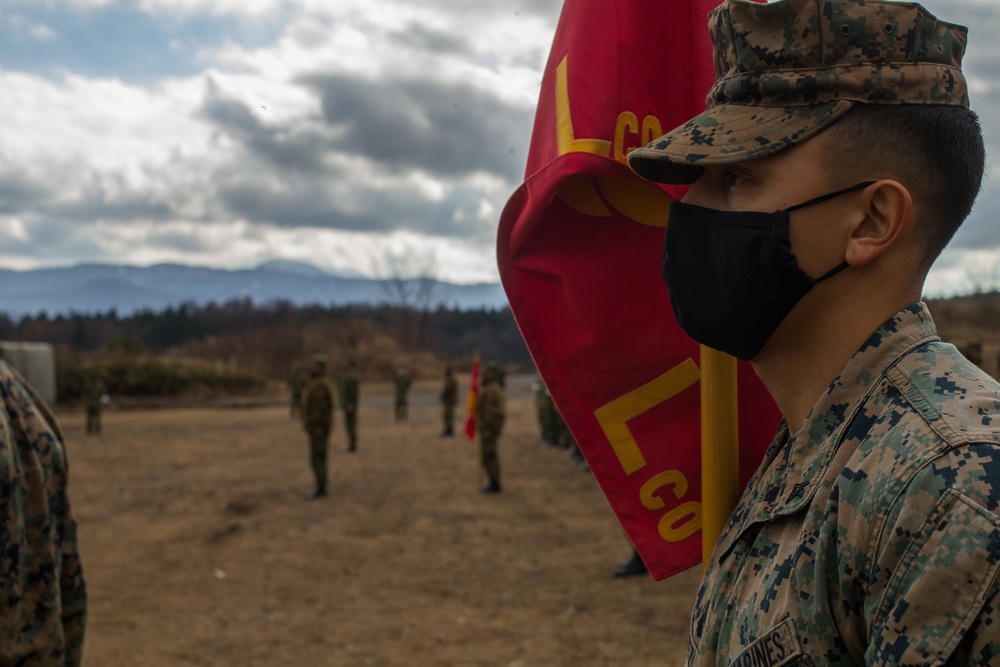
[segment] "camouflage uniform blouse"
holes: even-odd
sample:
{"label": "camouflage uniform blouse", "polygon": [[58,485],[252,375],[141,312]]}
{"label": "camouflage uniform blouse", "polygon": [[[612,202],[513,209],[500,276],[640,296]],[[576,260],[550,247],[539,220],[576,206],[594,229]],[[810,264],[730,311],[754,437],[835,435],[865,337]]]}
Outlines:
{"label": "camouflage uniform blouse", "polygon": [[794,435],[783,425],[717,543],[693,611],[688,665],[1000,665],[1000,614],[997,576],[1000,554],[1000,386],[939,339],[926,307],[919,303],[900,312],[875,333],[851,359]]}
{"label": "camouflage uniform blouse", "polygon": [[487,438],[494,439],[499,437],[505,418],[505,402],[503,390],[495,379],[484,384],[477,406],[477,428],[481,435],[488,434]]}
{"label": "camouflage uniform blouse", "polygon": [[82,569],[77,550],[76,527],[67,496],[67,463],[60,430],[52,414],[15,371],[0,360],[0,392],[4,405],[0,420],[0,592],[0,665],[16,665],[28,667],[76,667],[80,665],[83,647],[87,599]]}
{"label": "camouflage uniform blouse", "polygon": [[304,390],[301,401],[301,413],[304,427],[309,431],[319,428],[328,431],[332,429],[334,404],[332,386],[326,377],[311,378]]}

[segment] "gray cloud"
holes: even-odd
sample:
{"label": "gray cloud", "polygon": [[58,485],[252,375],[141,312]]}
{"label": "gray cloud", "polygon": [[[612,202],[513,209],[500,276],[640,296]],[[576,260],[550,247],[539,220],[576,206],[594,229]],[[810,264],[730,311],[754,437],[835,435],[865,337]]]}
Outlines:
{"label": "gray cloud", "polygon": [[415,23],[408,26],[406,30],[390,33],[389,38],[392,43],[439,55],[468,53],[470,49],[469,41],[463,36],[456,35]]}
{"label": "gray cloud", "polygon": [[33,170],[31,177],[11,166],[0,167],[0,214],[21,215],[29,212],[38,219],[67,221],[86,220],[123,220],[145,219],[160,220],[169,219],[174,213],[173,205],[151,191],[138,190],[127,185],[121,176],[113,174],[100,174],[83,164],[53,164],[33,166],[45,168]]}
{"label": "gray cloud", "polygon": [[[370,232],[389,232],[399,230],[410,230],[436,236],[474,237],[482,233],[476,215],[484,194],[475,187],[455,187],[443,200],[432,200],[404,186],[390,189],[367,186],[361,181],[346,184],[320,176],[312,176],[288,180],[277,174],[269,176],[249,169],[235,169],[231,167],[223,174],[216,174],[214,180],[220,202],[233,216],[284,227],[309,227]],[[350,200],[342,195],[345,189],[351,191]]]}
{"label": "gray cloud", "polygon": [[305,80],[321,95],[324,120],[340,135],[335,144],[338,149],[365,156],[391,169],[421,169],[440,176],[458,176],[480,171],[496,175],[515,183],[522,175],[533,114],[533,109],[512,107],[495,96],[463,83],[446,84],[437,82],[387,79],[376,82],[340,75],[318,75]]}
{"label": "gray cloud", "polygon": [[288,127],[278,127],[264,126],[244,103],[227,97],[221,93],[216,85],[210,80],[207,86],[206,97],[202,110],[202,115],[239,143],[250,153],[269,165],[294,172],[326,173],[327,169],[323,163],[323,156],[332,148],[329,138],[316,128],[302,123]]}
{"label": "gray cloud", "polygon": [[[414,102],[411,91],[422,87],[414,82],[371,86],[359,80],[335,77],[309,81],[322,95],[341,95],[344,122],[331,123],[322,119],[301,119],[284,126],[264,125],[245,103],[223,96],[215,86],[209,83],[201,113],[237,145],[224,165],[216,168],[207,177],[213,200],[226,216],[285,227],[311,227],[379,233],[406,229],[432,235],[472,237],[484,233],[477,215],[486,194],[481,188],[462,184],[462,178],[476,171],[489,172],[508,180],[512,191],[523,170],[524,147],[511,153],[500,148],[476,149],[482,133],[490,132],[498,142],[504,132],[516,137],[530,134],[530,113],[520,113],[520,121],[526,125],[517,132],[492,129],[484,120],[463,121],[461,108],[475,106],[477,115],[496,108],[500,101],[467,87],[428,86],[425,95],[434,98],[434,91],[449,90],[449,98],[464,97],[463,107],[444,109],[420,95]],[[376,161],[382,170],[400,176],[398,186],[374,185],[341,166],[344,158]],[[407,184],[405,173],[414,170],[442,176],[447,184],[444,198],[437,200]],[[407,88],[403,101],[384,101],[385,89]],[[384,132],[390,136],[382,144],[373,138]]]}
{"label": "gray cloud", "polygon": [[42,203],[52,196],[52,189],[49,184],[30,179],[24,173],[13,166],[0,165],[0,214],[18,214]]}
{"label": "gray cloud", "polygon": [[493,14],[506,13],[518,15],[535,14],[549,19],[554,24],[560,13],[564,0],[477,0],[477,2],[469,2],[465,0],[437,0],[436,6],[449,13],[476,13]]}

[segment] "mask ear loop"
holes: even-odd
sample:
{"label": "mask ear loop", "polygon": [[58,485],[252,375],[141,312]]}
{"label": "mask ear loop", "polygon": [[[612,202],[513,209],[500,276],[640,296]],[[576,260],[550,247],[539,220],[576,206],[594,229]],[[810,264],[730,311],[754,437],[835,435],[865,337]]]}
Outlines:
{"label": "mask ear loop", "polygon": [[809,206],[821,203],[848,193],[863,189],[875,183],[875,180],[869,180],[840,190],[817,197],[785,209],[782,212],[788,213]]}
{"label": "mask ear loop", "polygon": [[[875,183],[877,181],[871,180],[856,184],[847,188],[823,195],[809,200],[783,210],[784,213],[790,213],[795,210],[827,201],[845,194],[863,189]],[[849,263],[845,260],[829,271],[814,280],[814,285],[824,281],[849,267]]]}

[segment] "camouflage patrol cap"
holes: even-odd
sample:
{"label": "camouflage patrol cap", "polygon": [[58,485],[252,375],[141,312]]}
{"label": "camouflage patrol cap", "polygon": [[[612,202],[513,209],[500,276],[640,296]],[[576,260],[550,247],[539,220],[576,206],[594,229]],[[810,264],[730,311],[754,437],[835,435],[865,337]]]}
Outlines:
{"label": "camouflage patrol cap", "polygon": [[311,358],[311,364],[313,365],[322,367],[325,371],[328,365],[328,359],[326,355],[322,354],[314,354]]}
{"label": "camouflage patrol cap", "polygon": [[967,37],[967,28],[941,21],[917,3],[880,0],[783,0],[766,4],[742,0],[729,0],[709,14],[709,26],[714,49],[716,81],[706,100],[707,111],[627,156],[632,171],[649,180],[668,183],[694,183],[704,166],[736,163],[770,155],[818,134],[858,104],[896,105],[915,104],[969,106],[966,82],[960,68]]}

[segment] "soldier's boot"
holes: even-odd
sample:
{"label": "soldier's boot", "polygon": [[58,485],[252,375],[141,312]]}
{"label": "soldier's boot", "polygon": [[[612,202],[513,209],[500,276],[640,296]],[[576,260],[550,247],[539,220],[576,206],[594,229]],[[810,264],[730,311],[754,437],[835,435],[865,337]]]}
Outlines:
{"label": "soldier's boot", "polygon": [[487,486],[482,489],[483,493],[491,494],[500,493],[501,491],[501,487],[499,481],[495,479],[492,479]]}
{"label": "soldier's boot", "polygon": [[327,496],[325,485],[320,483],[309,495],[308,493],[307,499],[310,500],[321,498]]}
{"label": "soldier's boot", "polygon": [[632,558],[621,562],[616,565],[613,571],[613,577],[625,577],[649,573],[647,567],[638,552],[634,551]]}

